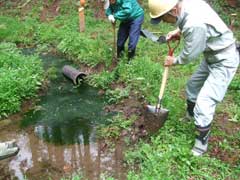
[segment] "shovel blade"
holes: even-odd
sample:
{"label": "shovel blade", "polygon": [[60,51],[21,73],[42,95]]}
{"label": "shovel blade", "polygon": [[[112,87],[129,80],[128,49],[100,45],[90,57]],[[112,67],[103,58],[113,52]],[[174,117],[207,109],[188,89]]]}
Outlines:
{"label": "shovel blade", "polygon": [[156,110],[156,106],[147,105],[146,108],[146,114],[148,117],[155,118],[155,119],[160,121],[165,122],[168,116],[169,111],[168,110],[163,108],[157,109]]}
{"label": "shovel blade", "polygon": [[164,115],[164,116],[168,115],[169,110],[168,112],[168,110],[163,108],[157,109],[156,106],[148,105],[146,107],[146,111],[149,113],[151,113],[157,116],[161,116]]}
{"label": "shovel blade", "polygon": [[151,32],[146,29],[141,29],[140,34],[142,36],[152,41],[153,42],[160,43],[158,44],[163,44],[167,42],[166,38],[165,36],[161,36],[159,37],[155,35]]}
{"label": "shovel blade", "polygon": [[154,42],[158,42],[158,40],[159,38],[152,33],[145,29],[142,29],[140,32],[141,35],[146,38],[149,39]]}
{"label": "shovel blade", "polygon": [[154,132],[158,131],[164,124],[167,119],[169,112],[167,109],[161,108],[157,111],[156,110],[156,106],[147,105],[145,108],[144,120],[147,131]]}

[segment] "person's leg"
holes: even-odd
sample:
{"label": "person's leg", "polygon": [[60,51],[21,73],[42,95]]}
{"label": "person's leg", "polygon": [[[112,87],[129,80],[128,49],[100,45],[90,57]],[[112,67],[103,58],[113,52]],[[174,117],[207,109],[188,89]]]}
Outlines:
{"label": "person's leg", "polygon": [[127,23],[122,23],[124,22],[120,23],[118,32],[117,45],[117,56],[119,59],[122,55],[124,50],[124,45],[129,35],[129,27],[130,27],[129,23],[125,22]]}
{"label": "person's leg", "polygon": [[195,139],[195,143],[192,149],[192,152],[194,156],[200,156],[206,152],[208,147],[208,140],[210,135],[210,131],[211,125],[210,123],[209,125],[204,127],[196,126],[197,133],[198,133]]}
{"label": "person's leg", "polygon": [[187,103],[187,107],[186,116],[184,119],[185,120],[192,120],[194,115],[194,112],[193,112],[195,105],[196,100],[200,90],[203,85],[209,74],[209,71],[208,66],[205,60],[203,60],[200,65],[196,72],[192,75],[190,79],[188,80],[186,88]]}
{"label": "person's leg", "polygon": [[132,59],[135,55],[135,52],[138,41],[140,36],[141,26],[142,24],[144,19],[144,15],[141,16],[136,19],[132,21],[131,20],[129,35],[128,52],[128,59]]}
{"label": "person's leg", "polygon": [[[208,141],[210,130],[211,125],[215,111],[217,103],[221,102],[224,97],[228,87],[237,70],[237,68],[239,61],[239,55],[234,52],[236,48],[231,51],[227,50],[219,54],[214,56],[214,58],[225,57],[229,57],[218,63],[213,64],[209,65],[209,75],[199,93],[197,97],[196,104],[194,110],[194,116],[196,128],[199,134],[196,139],[195,144],[192,150],[193,154],[197,156],[201,155],[207,151]],[[230,66],[225,66],[228,64]],[[232,62],[232,67],[231,65]]]}
{"label": "person's leg", "polygon": [[[217,54],[217,55],[206,57],[211,59],[215,58],[219,58],[223,57],[226,59],[224,59],[218,63],[216,63],[208,65],[209,75],[204,83],[197,96],[196,103],[194,110],[194,115],[196,122],[195,124],[200,127],[204,127],[209,125],[212,121],[216,106],[217,103],[221,102],[224,97],[228,87],[237,70],[239,62],[239,55],[236,51],[236,47],[234,45],[234,48],[229,48],[229,49]],[[192,95],[190,100],[194,100]]]}

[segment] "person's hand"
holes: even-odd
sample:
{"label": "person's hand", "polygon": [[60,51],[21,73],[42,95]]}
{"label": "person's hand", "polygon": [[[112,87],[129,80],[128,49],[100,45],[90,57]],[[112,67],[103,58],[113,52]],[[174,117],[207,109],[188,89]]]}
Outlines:
{"label": "person's hand", "polygon": [[167,41],[174,40],[179,40],[181,35],[181,32],[179,28],[178,28],[173,31],[171,31],[167,34],[166,39]]}
{"label": "person's hand", "polygon": [[108,19],[111,23],[115,23],[115,19],[113,15],[109,15],[108,18]]}
{"label": "person's hand", "polygon": [[164,63],[164,66],[172,66],[174,62],[175,58],[174,56],[167,56]]}

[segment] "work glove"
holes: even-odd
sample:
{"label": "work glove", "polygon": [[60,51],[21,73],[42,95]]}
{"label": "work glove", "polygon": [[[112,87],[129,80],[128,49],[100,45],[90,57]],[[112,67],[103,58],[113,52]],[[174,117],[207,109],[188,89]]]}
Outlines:
{"label": "work glove", "polygon": [[168,67],[174,65],[174,64],[176,60],[177,59],[173,56],[167,56],[164,63],[165,64],[163,65]]}
{"label": "work glove", "polygon": [[181,32],[182,31],[178,28],[174,30],[169,32],[166,37],[167,42],[168,41],[173,40],[180,40]]}
{"label": "work glove", "polygon": [[113,15],[109,15],[108,18],[108,20],[112,23],[116,22],[115,21],[115,19]]}

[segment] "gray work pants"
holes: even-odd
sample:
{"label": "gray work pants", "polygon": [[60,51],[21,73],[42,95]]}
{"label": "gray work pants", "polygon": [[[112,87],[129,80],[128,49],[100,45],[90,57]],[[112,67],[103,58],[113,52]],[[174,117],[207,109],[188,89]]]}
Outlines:
{"label": "gray work pants", "polygon": [[214,114],[217,103],[221,102],[226,92],[228,87],[236,72],[239,64],[239,54],[236,48],[235,44],[227,48],[218,52],[212,52],[204,53],[205,58],[201,63],[197,70],[192,76],[188,82],[186,90],[187,98],[189,100],[196,103],[194,109],[194,113],[195,125],[199,127],[206,127],[210,125],[213,119]]}

